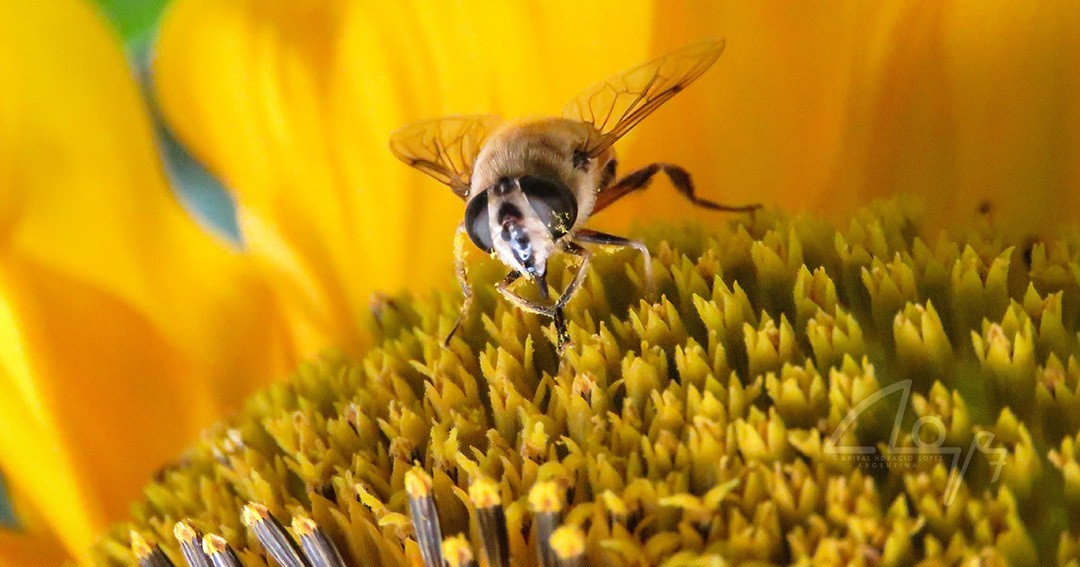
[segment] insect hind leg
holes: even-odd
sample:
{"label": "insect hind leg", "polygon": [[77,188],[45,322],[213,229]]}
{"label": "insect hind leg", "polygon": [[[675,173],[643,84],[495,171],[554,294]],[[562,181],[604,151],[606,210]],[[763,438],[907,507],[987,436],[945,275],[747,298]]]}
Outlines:
{"label": "insect hind leg", "polygon": [[659,167],[663,169],[675,188],[693,204],[706,209],[728,212],[752,212],[760,208],[761,204],[755,204],[735,206],[721,204],[713,201],[701,198],[695,195],[694,188],[689,172],[680,166],[664,163],[657,163]]}
{"label": "insect hind leg", "polygon": [[719,203],[699,197],[695,193],[695,189],[689,172],[680,166],[661,162],[657,162],[639,169],[625,176],[611,185],[601,190],[597,197],[597,203],[593,212],[598,212],[610,205],[627,194],[646,189],[658,172],[663,171],[670,180],[677,191],[689,200],[692,204],[706,209],[727,212],[752,212],[760,208],[762,204],[756,204],[733,206]]}

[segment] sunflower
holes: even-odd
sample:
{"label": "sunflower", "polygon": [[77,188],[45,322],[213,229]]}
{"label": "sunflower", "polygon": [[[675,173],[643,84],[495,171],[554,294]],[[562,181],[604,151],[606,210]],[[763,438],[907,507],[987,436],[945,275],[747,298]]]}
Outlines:
{"label": "sunflower", "polygon": [[[212,421],[237,410],[243,397],[329,348],[357,358],[376,342],[366,328],[373,293],[449,286],[452,230],[462,212],[458,200],[394,161],[385,148],[387,133],[404,122],[449,113],[488,112],[513,115],[553,113],[579,89],[622,68],[702,37],[725,36],[729,46],[719,66],[620,145],[624,163],[643,164],[658,158],[688,166],[707,197],[730,202],[762,202],[839,218],[878,195],[901,191],[923,196],[931,204],[927,226],[942,226],[987,201],[1007,232],[1018,237],[1066,221],[1080,203],[1075,76],[1080,75],[1075,10],[1069,1],[1004,6],[975,2],[914,2],[795,5],[786,2],[671,7],[659,2],[541,2],[513,5],[404,3],[392,8],[365,1],[174,0],[163,21],[154,46],[152,102],[181,141],[225,183],[237,201],[243,247],[224,242],[193,222],[171,191],[156,148],[149,114],[115,36],[92,6],[75,0],[0,0],[0,418],[0,466],[19,524],[0,533],[0,559],[19,565],[90,559],[90,545],[107,524],[121,518],[143,484]],[[687,217],[686,207],[660,188],[597,218],[599,228],[622,232],[632,219]]]}

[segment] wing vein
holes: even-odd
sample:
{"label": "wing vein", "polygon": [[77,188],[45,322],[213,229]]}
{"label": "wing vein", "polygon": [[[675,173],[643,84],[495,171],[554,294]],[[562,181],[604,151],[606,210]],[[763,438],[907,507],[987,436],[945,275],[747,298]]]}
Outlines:
{"label": "wing vein", "polygon": [[608,148],[657,108],[702,75],[718,58],[724,47],[724,40],[710,40],[688,46],[609,78],[589,88],[567,104],[563,112],[564,117],[591,124],[595,129],[597,135],[591,136],[587,147],[582,149],[592,156],[597,156]]}
{"label": "wing vein", "polygon": [[499,119],[492,115],[458,115],[410,124],[392,133],[390,137],[390,148],[393,154],[407,164],[446,184],[461,198],[466,198],[473,166],[478,153],[486,139],[499,123]]}

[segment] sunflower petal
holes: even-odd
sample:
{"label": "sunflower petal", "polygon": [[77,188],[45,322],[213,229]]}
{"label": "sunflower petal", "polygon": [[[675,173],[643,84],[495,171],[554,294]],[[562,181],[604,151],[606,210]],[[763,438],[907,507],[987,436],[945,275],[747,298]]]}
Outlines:
{"label": "sunflower petal", "polygon": [[584,3],[570,0],[503,5],[496,11],[484,2],[448,3],[417,1],[396,4],[392,10],[375,1],[250,2],[227,0],[178,0],[165,16],[154,69],[156,88],[165,115],[180,136],[237,193],[241,227],[252,252],[283,273],[277,287],[292,308],[294,328],[309,330],[301,340],[306,353],[330,343],[356,350],[361,339],[356,325],[373,290],[422,289],[451,277],[452,235],[463,209],[451,192],[396,162],[386,147],[389,132],[407,122],[457,112],[556,113],[575,93],[609,73],[612,55],[646,56],[651,5],[647,1]]}
{"label": "sunflower petal", "polygon": [[106,522],[118,517],[155,469],[192,439],[199,428],[238,404],[242,396],[289,367],[288,345],[282,338],[273,300],[250,261],[200,229],[182,209],[164,181],[146,112],[116,39],[89,6],[70,0],[40,3],[16,0],[0,0],[0,130],[0,259],[0,411],[5,423],[0,436],[0,469],[13,487],[70,552],[82,553]]}
{"label": "sunflower petal", "polygon": [[[420,288],[449,270],[449,237],[461,206],[443,189],[392,162],[384,145],[388,131],[408,121],[448,113],[501,112],[509,115],[551,113],[578,90],[611,73],[703,37],[727,37],[728,49],[715,68],[620,143],[623,172],[661,159],[690,169],[703,196],[731,204],[755,202],[840,214],[872,198],[904,191],[922,196],[937,211],[974,210],[986,198],[1030,226],[1074,209],[1080,195],[1075,116],[1063,110],[1076,93],[1068,79],[1080,64],[1080,49],[1045,49],[1066,44],[1077,19],[1066,1],[1021,8],[985,8],[979,3],[835,3],[827,8],[772,1],[719,7],[713,3],[520,3],[495,9],[476,3],[407,2],[390,11],[371,1],[247,2],[235,0],[179,0],[166,21],[157,63],[158,92],[169,118],[185,139],[239,193],[244,229],[268,238],[251,240],[256,254],[292,274],[277,285],[314,337],[356,339],[355,323],[372,289]],[[623,230],[633,217],[684,217],[694,209],[661,186],[604,212],[597,226]],[[1016,45],[1003,41],[1016,19],[1039,24]],[[1000,34],[962,22],[990,21]]]}
{"label": "sunflower petal", "polygon": [[[735,3],[720,9],[713,3],[685,3],[678,9],[656,10],[655,24],[658,53],[685,43],[687,37],[725,35],[728,46],[716,69],[642,126],[627,155],[634,164],[658,160],[689,164],[703,195],[726,203],[762,202],[796,210],[811,208],[838,217],[864,202],[902,192],[920,197],[939,226],[963,212],[971,218],[985,199],[1016,229],[1041,231],[1055,221],[1068,220],[1080,203],[1079,114],[1067,110],[1079,94],[1073,77],[1080,72],[1080,18],[1071,2],[1037,3],[838,2],[827,5],[781,2]],[[622,205],[634,213],[675,217],[688,210],[665,189],[659,189]]]}
{"label": "sunflower petal", "polygon": [[20,533],[6,532],[0,529],[0,567],[20,567],[55,566],[62,563],[64,556],[58,547],[56,541],[47,537]]}

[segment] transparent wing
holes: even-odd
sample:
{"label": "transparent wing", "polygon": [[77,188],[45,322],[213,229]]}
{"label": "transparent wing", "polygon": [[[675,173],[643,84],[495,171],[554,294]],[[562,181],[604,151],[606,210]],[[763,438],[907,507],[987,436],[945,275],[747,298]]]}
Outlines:
{"label": "transparent wing", "polygon": [[446,117],[409,124],[393,132],[390,137],[389,146],[392,153],[403,162],[450,186],[459,197],[465,198],[474,161],[487,137],[500,121],[498,117],[491,115],[461,115]]}
{"label": "transparent wing", "polygon": [[688,46],[614,76],[593,86],[568,103],[563,112],[564,117],[582,121],[593,125],[600,135],[591,141],[585,151],[595,157],[632,129],[635,125],[700,76],[715,62],[724,49],[724,40],[708,40]]}

